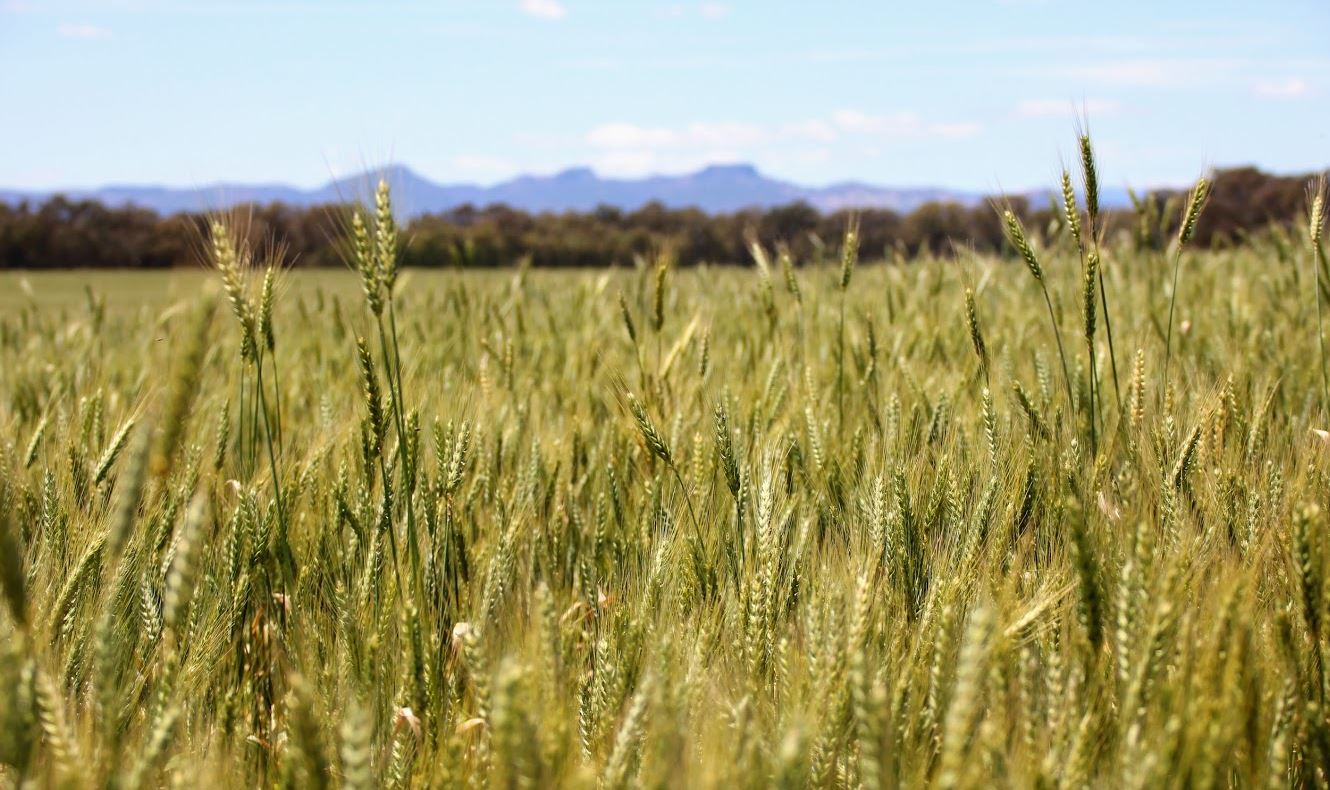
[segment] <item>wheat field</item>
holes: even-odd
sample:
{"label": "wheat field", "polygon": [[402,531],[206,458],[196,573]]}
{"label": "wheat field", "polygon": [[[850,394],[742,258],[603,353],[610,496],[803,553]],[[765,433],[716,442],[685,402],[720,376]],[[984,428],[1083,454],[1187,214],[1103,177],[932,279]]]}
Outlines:
{"label": "wheat field", "polygon": [[348,273],[283,273],[221,221],[204,241],[211,269],[127,287],[121,275],[5,275],[13,286],[0,321],[0,577],[0,785],[20,787],[982,787],[1327,786],[1330,751],[1326,650],[1330,418],[1319,323],[1326,282],[1317,208],[1309,226],[1255,236],[1232,248],[1200,251],[1186,244],[1205,187],[1172,220],[1168,249],[1140,249],[1104,228],[1092,205],[1067,184],[1062,221],[1045,229],[1006,219],[1014,255],[1004,260],[962,254],[885,265],[848,230],[836,262],[812,267],[757,245],[750,268],[679,267],[665,254],[608,271],[399,272],[389,193],[346,221]]}

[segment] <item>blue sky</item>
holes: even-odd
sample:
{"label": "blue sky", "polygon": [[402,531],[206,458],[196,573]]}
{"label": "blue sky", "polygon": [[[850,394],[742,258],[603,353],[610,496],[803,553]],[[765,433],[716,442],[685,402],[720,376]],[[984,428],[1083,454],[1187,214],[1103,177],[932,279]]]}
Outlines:
{"label": "blue sky", "polygon": [[0,186],[30,188],[136,183],[198,186],[222,180],[314,184],[397,160],[438,181],[494,182],[515,175],[589,165],[605,176],[684,172],[712,162],[751,162],[769,174],[813,185],[855,178],[881,184],[1016,189],[1048,184],[1071,149],[1077,107],[1087,110],[1107,182],[1138,185],[1185,183],[1204,168],[1249,162],[1284,173],[1330,166],[1330,2],[1320,0],[1071,3],[1034,0],[884,2],[481,0],[351,3],[338,0],[0,0],[0,151]]}

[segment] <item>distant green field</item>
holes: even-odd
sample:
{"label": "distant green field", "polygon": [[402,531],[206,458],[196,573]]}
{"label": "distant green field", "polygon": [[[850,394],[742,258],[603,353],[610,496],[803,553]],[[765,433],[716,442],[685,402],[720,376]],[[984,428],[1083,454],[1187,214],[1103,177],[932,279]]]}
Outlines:
{"label": "distant green field", "polygon": [[[219,286],[215,272],[199,269],[155,270],[71,270],[50,271],[0,271],[0,310],[34,306],[44,311],[86,308],[89,289],[110,308],[129,309],[145,306],[155,308],[217,292]],[[348,269],[290,269],[282,272],[279,283],[279,293],[313,299],[321,292],[330,299],[334,295],[343,300],[358,296],[362,289],[358,274]],[[436,292],[451,283],[506,283],[518,275],[518,269],[502,269],[497,271],[407,270],[401,276],[400,287],[408,299],[420,292]],[[524,276],[539,282],[570,282],[596,281],[612,276],[607,269],[530,270]],[[711,269],[713,276],[730,276],[722,269]]]}
{"label": "distant green field", "polygon": [[[47,272],[33,271],[0,271],[0,308],[10,309],[34,303],[45,309],[70,308],[87,304],[87,287],[106,300],[109,307],[157,306],[183,299],[195,298],[203,289],[216,287],[215,274],[202,269],[148,270],[64,270]],[[303,291],[319,287],[338,293],[353,293],[360,287],[356,275],[351,270],[293,270],[284,275],[284,287]]]}

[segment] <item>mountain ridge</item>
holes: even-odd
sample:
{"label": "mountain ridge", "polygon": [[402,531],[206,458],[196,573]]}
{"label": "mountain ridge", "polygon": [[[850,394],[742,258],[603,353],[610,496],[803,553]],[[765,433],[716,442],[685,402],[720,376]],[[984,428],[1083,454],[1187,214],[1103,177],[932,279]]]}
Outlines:
{"label": "mountain ridge", "polygon": [[[94,199],[111,206],[135,205],[165,214],[221,210],[244,203],[280,203],[301,207],[367,198],[380,176],[393,185],[395,202],[406,218],[445,211],[468,204],[480,207],[500,203],[529,212],[591,211],[603,205],[630,211],[656,201],[670,208],[696,208],[712,214],[751,208],[768,208],[802,201],[823,212],[845,209],[890,209],[904,214],[928,202],[941,201],[973,206],[984,199],[979,193],[942,187],[888,187],[853,179],[822,186],[806,186],[764,175],[752,163],[711,164],[691,173],[630,178],[603,177],[587,166],[574,166],[549,175],[521,175],[490,185],[434,182],[401,163],[340,178],[309,189],[277,183],[220,182],[194,188],[147,185],[112,185],[103,187],[45,190],[0,190],[0,202],[40,201],[59,194],[74,199]],[[1114,190],[1100,199],[1107,206],[1126,204],[1125,190]],[[1048,192],[1030,192],[1040,197]]]}

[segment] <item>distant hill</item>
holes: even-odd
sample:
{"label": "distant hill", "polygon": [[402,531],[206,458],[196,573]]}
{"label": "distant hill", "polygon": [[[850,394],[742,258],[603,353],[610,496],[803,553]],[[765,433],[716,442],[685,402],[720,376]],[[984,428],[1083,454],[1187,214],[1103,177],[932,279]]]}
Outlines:
{"label": "distant hill", "polygon": [[[278,184],[221,183],[192,189],[145,186],[122,186],[30,192],[0,190],[0,202],[16,203],[22,200],[41,200],[56,194],[97,200],[111,206],[135,205],[164,213],[216,210],[244,203],[281,203],[301,207],[367,197],[380,175],[390,180],[399,210],[407,216],[444,211],[467,203],[478,206],[501,203],[530,212],[588,211],[604,204],[630,211],[655,200],[671,208],[695,207],[710,213],[729,212],[745,208],[767,208],[803,200],[823,212],[849,208],[885,208],[906,213],[929,201],[948,201],[971,205],[982,199],[979,194],[931,187],[899,188],[885,187],[859,182],[845,182],[822,187],[807,187],[765,176],[750,164],[712,165],[690,174],[629,179],[602,178],[586,167],[573,168],[548,176],[522,176],[490,186],[434,183],[404,166],[393,166],[306,190]],[[1105,206],[1126,202],[1125,193],[1104,195]]]}

